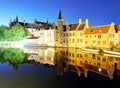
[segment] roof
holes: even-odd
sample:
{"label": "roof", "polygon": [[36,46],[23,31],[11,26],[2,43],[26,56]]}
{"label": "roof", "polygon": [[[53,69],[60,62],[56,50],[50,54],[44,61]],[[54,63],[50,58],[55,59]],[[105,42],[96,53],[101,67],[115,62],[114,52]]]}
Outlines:
{"label": "roof", "polygon": [[10,25],[12,26],[16,24],[17,23],[18,23],[22,26],[24,27],[25,26],[29,24],[29,23],[24,22],[26,23],[22,22],[11,22]]}
{"label": "roof", "polygon": [[85,26],[85,24],[81,24],[78,29],[79,30],[83,30]]}
{"label": "roof", "polygon": [[60,9],[58,19],[62,19],[62,11]]}
{"label": "roof", "polygon": [[115,26],[115,28],[116,32],[120,31],[120,24],[119,24]]}
{"label": "roof", "polygon": [[22,22],[17,22],[23,26],[25,26],[29,24],[29,23],[24,22],[26,23]]}
{"label": "roof", "polygon": [[25,26],[28,28],[35,28],[39,29],[40,27],[40,25],[31,23],[29,23],[29,24]]}
{"label": "roof", "polygon": [[108,69],[103,69],[103,67],[101,72],[100,73],[98,69],[100,68],[98,67],[93,65],[87,64],[85,64],[85,68],[86,68],[90,71],[95,73],[103,75],[108,77],[108,72],[107,74]]}
{"label": "roof", "polygon": [[45,22],[35,21],[36,24],[40,24],[44,25],[48,23]]}
{"label": "roof", "polygon": [[76,29],[78,25],[78,23],[74,24],[70,24],[69,27],[70,25],[70,30],[76,30]]}
{"label": "roof", "polygon": [[109,29],[111,26],[112,25],[107,25],[103,26],[98,26],[87,28],[86,27],[85,34],[97,34],[104,33],[108,33]]}

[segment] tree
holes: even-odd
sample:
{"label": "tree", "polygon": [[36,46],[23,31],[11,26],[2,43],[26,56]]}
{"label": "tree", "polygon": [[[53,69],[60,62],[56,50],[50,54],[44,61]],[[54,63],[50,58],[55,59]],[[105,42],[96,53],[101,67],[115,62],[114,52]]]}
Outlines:
{"label": "tree", "polygon": [[1,41],[5,40],[5,34],[8,30],[8,27],[4,25],[1,25],[0,28],[0,40],[3,40]]}
{"label": "tree", "polygon": [[11,31],[13,41],[14,40],[20,40],[24,38],[26,33],[25,32],[24,26],[23,28],[19,23],[17,23],[10,29]]}
{"label": "tree", "polygon": [[26,32],[24,28],[25,27],[23,27],[18,23],[17,23],[10,28],[6,27],[8,26],[2,25],[0,27],[0,41],[10,41],[21,40],[26,36]]}

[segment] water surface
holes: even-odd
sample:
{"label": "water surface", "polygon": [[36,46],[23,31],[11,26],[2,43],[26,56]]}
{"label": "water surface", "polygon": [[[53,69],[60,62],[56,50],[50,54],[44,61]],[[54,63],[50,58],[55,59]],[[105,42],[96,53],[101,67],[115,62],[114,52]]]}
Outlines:
{"label": "water surface", "polygon": [[83,88],[87,87],[86,88],[90,87],[97,88],[114,87],[112,88],[120,87],[120,60],[119,56],[115,56],[111,55],[101,54],[86,52],[81,51],[81,49],[69,48],[54,48],[28,47],[24,47],[24,49],[12,48],[1,48],[0,51],[0,88]]}

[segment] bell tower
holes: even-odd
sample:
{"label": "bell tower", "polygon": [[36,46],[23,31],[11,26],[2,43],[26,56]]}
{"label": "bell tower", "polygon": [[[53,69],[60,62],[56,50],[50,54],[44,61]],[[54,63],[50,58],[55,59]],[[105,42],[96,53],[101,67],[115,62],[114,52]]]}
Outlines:
{"label": "bell tower", "polygon": [[18,16],[16,16],[16,23],[20,22],[18,20]]}
{"label": "bell tower", "polygon": [[62,11],[60,9],[58,17],[58,28],[62,28],[63,24]]}
{"label": "bell tower", "polygon": [[58,20],[57,33],[57,40],[56,38],[57,42],[57,45],[62,46],[63,40],[63,24],[62,11],[61,10],[59,11]]}

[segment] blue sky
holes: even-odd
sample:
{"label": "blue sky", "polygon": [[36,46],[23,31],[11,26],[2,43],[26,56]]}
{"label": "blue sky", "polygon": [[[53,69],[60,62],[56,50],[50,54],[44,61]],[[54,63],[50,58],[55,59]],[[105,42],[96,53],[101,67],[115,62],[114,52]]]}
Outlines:
{"label": "blue sky", "polygon": [[99,25],[103,25],[108,24],[112,22],[113,22],[116,24],[120,24],[120,0],[0,0],[0,25],[3,24],[8,25],[10,17],[14,18],[13,19],[18,15],[20,21],[26,20],[26,22],[33,22],[35,18],[40,21],[46,21],[47,17],[48,18],[50,22],[55,22],[57,25],[57,20],[59,11],[61,8],[64,21],[65,19],[67,23],[74,23],[78,22],[79,18],[81,18],[83,22],[84,22],[87,17],[89,20],[89,24],[90,26]]}

